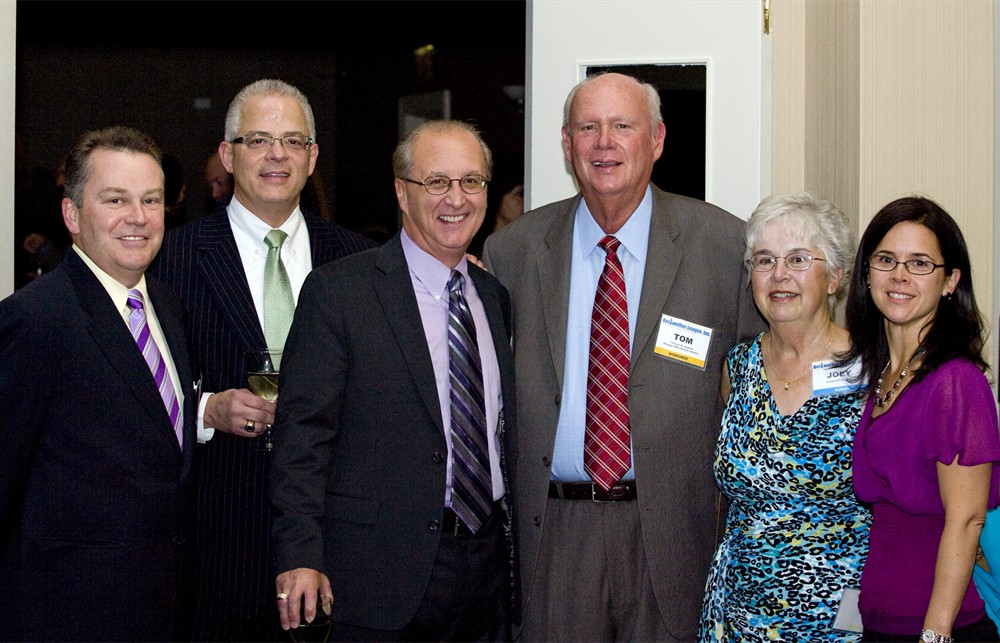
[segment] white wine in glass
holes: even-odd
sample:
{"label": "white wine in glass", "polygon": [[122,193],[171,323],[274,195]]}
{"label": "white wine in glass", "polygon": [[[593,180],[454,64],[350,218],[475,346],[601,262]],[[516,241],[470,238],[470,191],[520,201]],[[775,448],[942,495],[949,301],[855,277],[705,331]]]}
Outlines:
{"label": "white wine in glass", "polygon": [[[252,350],[247,352],[246,361],[246,372],[249,389],[256,395],[268,401],[273,402],[277,400],[279,388],[279,370],[282,351],[260,350]],[[271,451],[273,447],[270,426],[263,434],[263,450]]]}
{"label": "white wine in glass", "polygon": [[256,395],[266,400],[273,402],[277,400],[278,392],[278,373],[249,372],[247,373],[249,389]]}

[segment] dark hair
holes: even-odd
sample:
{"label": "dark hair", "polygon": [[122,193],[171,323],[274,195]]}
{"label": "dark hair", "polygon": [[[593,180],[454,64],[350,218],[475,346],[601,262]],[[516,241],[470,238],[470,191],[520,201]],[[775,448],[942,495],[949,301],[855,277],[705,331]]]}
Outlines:
{"label": "dark hair", "polygon": [[875,306],[868,287],[868,260],[888,232],[899,223],[912,222],[922,225],[934,234],[943,256],[945,275],[960,269],[961,276],[951,296],[940,300],[935,317],[917,350],[924,350],[921,366],[913,373],[913,382],[918,381],[945,362],[957,358],[966,358],[985,373],[989,368],[982,355],[984,343],[984,323],[976,304],[967,245],[957,224],[951,216],[935,202],[922,197],[907,197],[893,201],[882,208],[870,222],[861,239],[855,260],[855,267],[846,304],[846,324],[852,340],[852,347],[844,361],[850,361],[860,355],[862,362],[862,374],[870,384],[876,381],[890,356],[882,312]]}
{"label": "dark hair", "polygon": [[162,167],[162,154],[160,149],[151,137],[135,129],[124,126],[114,126],[103,129],[90,131],[83,134],[69,153],[65,163],[64,196],[72,200],[77,207],[82,207],[84,185],[89,179],[91,171],[90,157],[95,150],[102,149],[151,155]]}

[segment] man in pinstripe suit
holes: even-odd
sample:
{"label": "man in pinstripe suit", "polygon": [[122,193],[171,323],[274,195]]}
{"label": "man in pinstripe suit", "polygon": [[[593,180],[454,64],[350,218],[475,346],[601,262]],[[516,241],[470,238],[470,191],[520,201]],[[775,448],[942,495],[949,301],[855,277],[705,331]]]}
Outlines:
{"label": "man in pinstripe suit", "polygon": [[194,640],[256,641],[273,640],[278,632],[270,549],[268,483],[270,454],[263,446],[262,434],[274,420],[275,405],[252,394],[247,388],[244,360],[248,350],[267,348],[263,327],[264,265],[268,249],[263,238],[275,228],[287,234],[280,253],[295,297],[311,268],[375,245],[367,239],[300,209],[300,192],[314,169],[318,154],[314,116],[307,99],[299,90],[281,81],[266,79],[247,85],[233,100],[226,116],[225,139],[219,145],[220,159],[234,177],[234,196],[229,205],[170,233],[151,271],[178,293],[189,314],[189,339],[196,376],[201,378],[202,392],[198,413],[198,525],[196,546],[200,578]]}

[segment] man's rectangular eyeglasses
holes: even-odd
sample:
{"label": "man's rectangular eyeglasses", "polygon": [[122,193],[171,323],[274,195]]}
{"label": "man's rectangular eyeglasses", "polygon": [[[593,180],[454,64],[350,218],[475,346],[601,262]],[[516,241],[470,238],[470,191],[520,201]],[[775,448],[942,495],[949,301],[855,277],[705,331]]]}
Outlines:
{"label": "man's rectangular eyeglasses", "polygon": [[477,174],[469,174],[459,178],[451,178],[439,175],[426,178],[423,182],[404,177],[399,177],[404,181],[423,186],[426,191],[432,195],[443,195],[449,191],[452,182],[458,182],[462,190],[468,194],[476,194],[481,192],[485,189],[489,182],[484,176]]}
{"label": "man's rectangular eyeglasses", "polygon": [[753,255],[746,262],[749,267],[754,271],[759,272],[768,272],[773,271],[777,264],[779,259],[783,261],[787,269],[795,271],[807,271],[811,266],[813,261],[826,261],[825,259],[805,253],[792,253],[785,256],[775,256],[768,254],[758,253]]}
{"label": "man's rectangular eyeglasses", "polygon": [[902,264],[910,274],[919,275],[927,275],[932,273],[938,268],[943,268],[946,264],[937,264],[926,259],[912,259],[905,261],[898,260],[888,255],[882,254],[874,254],[868,258],[868,265],[872,268],[881,271],[887,272],[895,270],[897,264]]}
{"label": "man's rectangular eyeglasses", "polygon": [[309,148],[314,142],[312,138],[302,134],[294,134],[281,137],[274,137],[264,133],[258,132],[253,132],[244,136],[233,139],[230,143],[237,144],[244,144],[248,149],[257,150],[271,147],[275,141],[280,141],[285,149],[289,151],[300,151]]}

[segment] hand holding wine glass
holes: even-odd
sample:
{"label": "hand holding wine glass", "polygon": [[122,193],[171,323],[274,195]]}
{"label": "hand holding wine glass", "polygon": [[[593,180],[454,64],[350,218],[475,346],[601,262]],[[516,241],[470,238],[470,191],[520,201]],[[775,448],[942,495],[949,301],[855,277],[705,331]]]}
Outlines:
{"label": "hand holding wine glass", "polygon": [[[247,352],[246,361],[246,371],[249,389],[256,395],[268,401],[276,402],[278,396],[280,363],[282,351],[262,350],[252,350]],[[264,441],[264,450],[269,451],[273,450],[273,443],[271,437],[271,429],[269,425],[263,435]]]}
{"label": "hand holding wine glass", "polygon": [[[278,591],[276,597],[281,628],[286,630],[294,643],[321,643],[328,639],[331,631],[333,604],[332,589],[328,577],[316,570],[305,568],[298,568],[278,574],[275,584]],[[306,615],[307,608],[314,609],[314,615],[310,618]]]}
{"label": "hand holding wine glass", "polygon": [[304,596],[300,614],[300,619],[299,625],[288,630],[293,643],[324,643],[328,640],[331,628],[332,598],[325,596],[319,596],[316,605],[316,615],[310,623],[305,620],[304,609]]}

